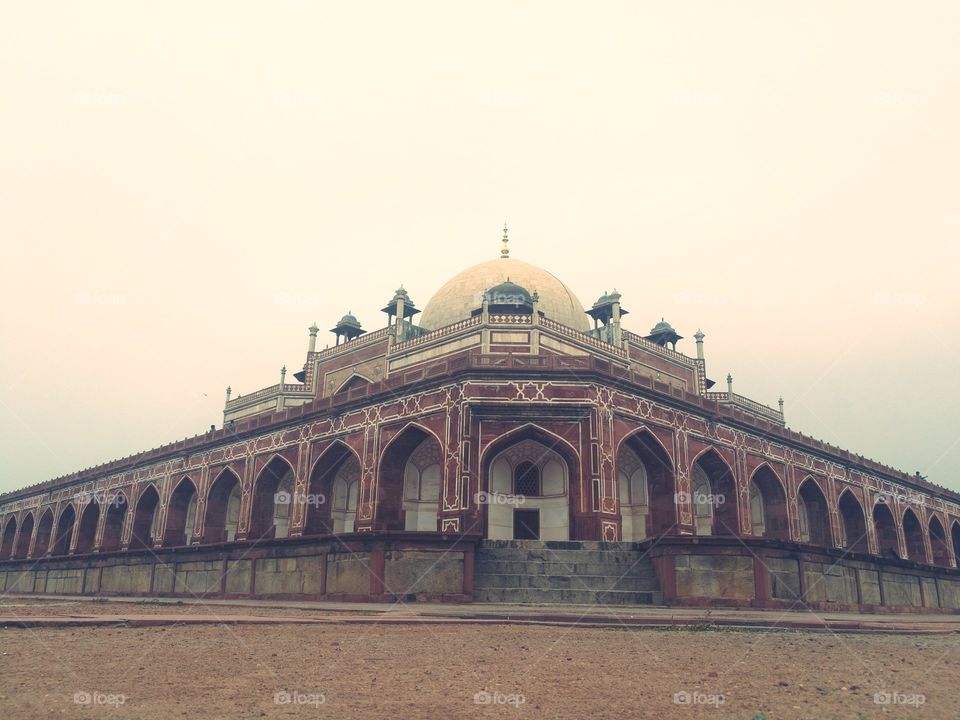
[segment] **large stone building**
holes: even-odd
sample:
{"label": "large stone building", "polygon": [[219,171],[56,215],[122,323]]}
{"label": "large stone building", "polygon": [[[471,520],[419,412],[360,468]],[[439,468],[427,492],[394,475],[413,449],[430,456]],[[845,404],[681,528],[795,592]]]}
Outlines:
{"label": "large stone building", "polygon": [[960,495],[785,428],[782,412],[734,393],[729,375],[724,390],[710,390],[702,332],[696,331],[693,357],[676,350],[680,335],[664,320],[643,336],[626,330],[620,294],[604,292],[586,311],[572,291],[549,272],[510,257],[505,232],[501,257],[468,269],[444,284],[421,311],[402,287],[385,305],[386,325],[370,333],[349,313],[334,326],[335,345],[317,351],[317,326],[311,326],[305,364],[294,378],[243,396],[227,397],[221,429],[0,496],[0,587],[8,592],[285,597],[474,599],[918,609],[960,609]]}

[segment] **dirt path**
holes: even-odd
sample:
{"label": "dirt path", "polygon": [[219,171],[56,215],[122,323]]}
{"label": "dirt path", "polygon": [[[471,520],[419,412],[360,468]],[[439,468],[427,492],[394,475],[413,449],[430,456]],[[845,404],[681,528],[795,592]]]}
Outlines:
{"label": "dirt path", "polygon": [[[654,630],[421,623],[400,625],[370,622],[363,624],[274,624],[0,629],[0,716],[12,718],[316,718],[668,718],[803,718],[960,718],[960,637],[953,635],[884,635],[714,630]],[[28,603],[19,608],[56,615],[88,610],[89,603],[32,606]],[[243,606],[244,615],[259,615]]]}

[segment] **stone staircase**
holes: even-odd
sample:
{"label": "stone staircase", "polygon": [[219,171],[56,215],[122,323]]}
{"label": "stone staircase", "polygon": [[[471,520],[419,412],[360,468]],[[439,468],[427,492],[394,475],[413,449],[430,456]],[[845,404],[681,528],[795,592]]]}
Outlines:
{"label": "stone staircase", "polygon": [[605,605],[641,605],[662,604],[662,595],[652,562],[631,543],[517,540],[484,540],[477,549],[474,572],[474,598],[475,602]]}

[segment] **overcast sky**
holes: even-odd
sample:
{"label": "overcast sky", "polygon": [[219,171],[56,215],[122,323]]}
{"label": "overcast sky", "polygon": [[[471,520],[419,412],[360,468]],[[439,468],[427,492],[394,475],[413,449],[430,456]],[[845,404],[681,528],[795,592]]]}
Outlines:
{"label": "overcast sky", "polygon": [[0,9],[0,330],[0,491],[13,489],[220,426],[225,386],[244,394],[278,381],[280,367],[301,368],[312,321],[326,331],[349,309],[371,330],[386,321],[379,311],[402,281],[420,308],[446,279],[473,263],[496,257],[503,220],[510,222],[513,256],[545,267],[566,282],[586,305],[614,286],[623,294],[627,328],[644,334],[663,316],[685,337],[679,349],[694,355],[693,332],[704,329],[708,374],[720,384],[731,371],[736,391],[772,406],[782,394],[790,427],[960,490],[960,292],[955,270],[960,260],[960,2],[533,3],[123,2],[7,2]]}

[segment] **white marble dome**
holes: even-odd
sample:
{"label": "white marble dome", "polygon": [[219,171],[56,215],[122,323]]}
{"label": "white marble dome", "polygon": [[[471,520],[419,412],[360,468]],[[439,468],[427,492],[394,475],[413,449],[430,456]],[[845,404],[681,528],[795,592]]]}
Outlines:
{"label": "white marble dome", "polygon": [[554,275],[541,268],[513,258],[499,258],[470,267],[446,282],[432,297],[423,310],[419,324],[427,330],[435,330],[471,317],[471,312],[481,306],[483,293],[492,287],[508,280],[539,296],[539,309],[547,317],[579,331],[588,332],[590,325],[582,305],[572,291]]}

